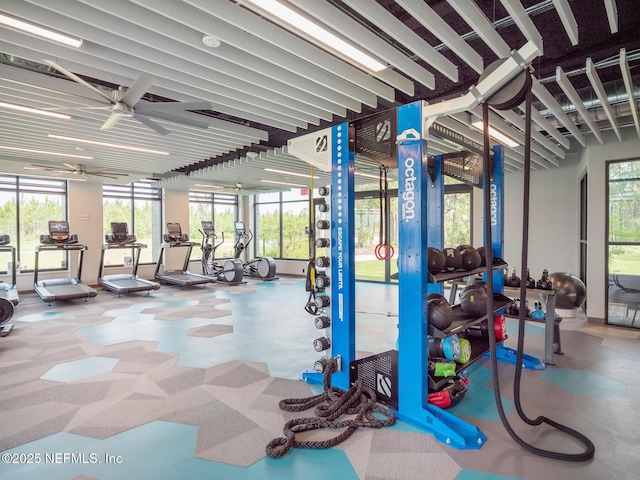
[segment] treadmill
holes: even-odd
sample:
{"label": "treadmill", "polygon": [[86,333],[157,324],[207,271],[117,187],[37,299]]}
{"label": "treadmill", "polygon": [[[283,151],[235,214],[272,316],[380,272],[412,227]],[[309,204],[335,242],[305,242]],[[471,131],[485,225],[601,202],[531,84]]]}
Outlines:
{"label": "treadmill", "polygon": [[0,282],[0,297],[10,301],[14,306],[19,303],[19,299],[17,287],[17,277],[16,248],[9,245],[10,241],[10,237],[8,234],[0,235],[0,253],[5,252],[11,254],[12,275],[11,279],[11,283]]}
{"label": "treadmill", "polygon": [[[192,273],[188,271],[189,262],[193,247],[200,246],[200,243],[189,241],[189,235],[183,234],[179,223],[167,223],[167,233],[163,235],[163,241],[157,262],[154,277],[157,281],[169,284],[177,285],[181,287],[197,285],[209,283],[213,283],[217,280],[210,276]],[[182,270],[162,270],[163,255],[166,248],[186,248],[185,258]]]}
{"label": "treadmill", "polygon": [[[126,222],[111,222],[111,234],[105,236],[105,243],[102,248],[99,270],[99,284],[105,289],[118,294],[127,293],[155,290],[160,289],[160,284],[155,282],[138,277],[137,273],[141,251],[148,246],[137,242],[136,235],[128,233],[128,226]],[[113,249],[131,249],[133,262],[131,273],[119,274],[103,275],[104,262],[105,252]]]}
{"label": "treadmill", "polygon": [[[68,221],[48,221],[49,229],[49,235],[40,235],[41,245],[36,246],[35,251],[34,282],[34,289],[42,300],[50,304],[55,301],[67,300],[79,298],[91,298],[97,295],[98,291],[82,283],[81,276],[84,252],[88,249],[86,245],[78,243],[77,234],[69,235]],[[39,261],[40,253],[52,251],[73,251],[78,252],[78,267],[76,277],[38,280],[39,272]]]}

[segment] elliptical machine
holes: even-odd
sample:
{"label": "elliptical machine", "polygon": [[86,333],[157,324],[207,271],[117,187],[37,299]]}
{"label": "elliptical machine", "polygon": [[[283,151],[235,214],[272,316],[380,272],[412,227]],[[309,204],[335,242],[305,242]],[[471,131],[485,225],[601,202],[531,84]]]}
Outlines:
{"label": "elliptical machine", "polygon": [[[276,264],[273,258],[269,257],[258,257],[243,263],[244,274],[249,276],[261,278],[262,280],[269,281],[279,279],[276,275]],[[235,221],[235,235],[236,239],[234,244],[235,258],[239,260],[243,253],[248,247],[253,239],[252,231],[246,229],[243,221]]]}
{"label": "elliptical machine", "polygon": [[202,235],[202,241],[201,245],[202,253],[202,274],[216,278],[218,282],[222,282],[231,285],[238,285],[248,283],[242,279],[244,274],[242,261],[237,258],[226,260],[223,265],[215,263],[215,252],[218,247],[224,243],[224,231],[222,234],[222,240],[217,244],[217,235],[213,227],[213,222],[209,221],[201,221],[202,230],[199,230]]}

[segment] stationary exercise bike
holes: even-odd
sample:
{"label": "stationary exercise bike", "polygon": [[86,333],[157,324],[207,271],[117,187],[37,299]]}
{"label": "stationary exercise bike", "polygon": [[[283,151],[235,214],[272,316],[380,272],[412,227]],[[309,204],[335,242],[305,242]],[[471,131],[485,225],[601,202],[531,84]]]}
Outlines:
{"label": "stationary exercise bike", "polygon": [[202,253],[202,274],[216,278],[218,282],[223,282],[232,285],[238,285],[246,283],[243,279],[244,272],[242,261],[237,258],[226,260],[223,265],[216,263],[215,258],[215,252],[218,247],[224,243],[224,231],[222,234],[222,240],[217,244],[217,235],[213,227],[213,222],[209,221],[201,221],[202,230],[199,230],[202,235],[202,241],[201,245]]}
{"label": "stationary exercise bike", "polygon": [[[244,274],[247,275],[260,278],[266,281],[276,280],[280,277],[276,277],[276,264],[273,258],[269,257],[258,257],[243,263]],[[235,254],[235,258],[239,260],[243,253],[248,247],[253,239],[253,233],[245,228],[244,222],[238,221],[235,224],[235,234],[236,240],[234,246]]]}

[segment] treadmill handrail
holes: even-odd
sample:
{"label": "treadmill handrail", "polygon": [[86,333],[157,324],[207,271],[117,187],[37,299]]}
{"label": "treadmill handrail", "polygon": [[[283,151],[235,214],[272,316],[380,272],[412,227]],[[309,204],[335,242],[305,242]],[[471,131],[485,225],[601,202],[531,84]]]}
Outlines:
{"label": "treadmill handrail", "polygon": [[55,251],[59,250],[68,251],[78,251],[78,265],[77,272],[75,277],[70,277],[81,283],[81,279],[83,260],[84,252],[89,248],[83,244],[44,244],[35,246],[34,278],[33,280],[34,284],[37,284],[39,275],[39,255],[41,251]]}
{"label": "treadmill handrail", "polygon": [[[123,244],[110,244],[106,243],[108,244],[103,244],[102,249],[100,260],[99,269],[99,282],[102,277],[103,279],[104,261],[104,257],[106,250],[117,249],[131,249],[136,251],[133,254],[133,266],[132,275],[136,278],[138,269],[141,252],[142,249],[147,248],[146,244],[139,243]],[[119,265],[113,267],[120,267]]]}

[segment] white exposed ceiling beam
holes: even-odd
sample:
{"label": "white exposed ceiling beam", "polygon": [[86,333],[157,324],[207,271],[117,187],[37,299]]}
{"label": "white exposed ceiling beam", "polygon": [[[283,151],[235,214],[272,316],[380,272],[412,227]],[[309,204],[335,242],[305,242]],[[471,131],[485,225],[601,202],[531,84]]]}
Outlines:
{"label": "white exposed ceiling beam", "polygon": [[[554,143],[535,129],[532,129],[531,134],[532,138],[542,146],[561,159],[565,159],[565,150]],[[518,114],[513,110],[503,110],[497,111],[492,109],[497,115],[504,118],[522,132],[525,132],[525,119]]]}
{"label": "white exposed ceiling beam", "polygon": [[[262,40],[328,71],[339,77],[345,78],[391,102],[395,101],[395,93],[391,86],[398,82],[402,83],[409,82],[406,78],[387,69],[383,71],[383,81],[388,85],[340,60],[317,47],[306,42],[301,42],[299,38],[287,31],[264,20],[252,12],[232,4],[226,0],[184,0],[189,4],[203,13],[219,19]],[[151,9],[157,0],[143,0]],[[136,0],[137,4],[141,0]]]}
{"label": "white exposed ceiling beam", "polygon": [[[484,140],[483,133],[473,127],[470,127],[466,124],[467,120],[459,116],[466,115],[468,118],[469,114],[463,113],[440,117],[437,120],[438,123],[463,136],[483,146]],[[546,169],[549,169],[548,162],[532,152],[531,157],[531,161]],[[505,147],[505,152],[511,151],[518,155],[524,155],[524,147]],[[501,143],[496,141],[492,141],[492,143]],[[459,117],[463,121],[458,121]]]}
{"label": "white exposed ceiling beam", "polygon": [[586,141],[584,135],[580,132],[578,128],[567,116],[558,103],[544,86],[540,84],[536,78],[532,78],[532,91],[535,96],[553,113],[556,118],[576,139],[584,148],[586,145]]}
{"label": "white exposed ceiling beam", "polygon": [[484,63],[482,57],[463,39],[430,7],[424,2],[417,2],[414,0],[395,0],[399,5],[416,19],[437,37],[457,55],[477,72],[480,73],[484,70]]}
{"label": "white exposed ceiling beam", "polygon": [[[532,108],[532,118],[533,122],[537,124],[542,130],[546,132],[564,148],[569,150],[570,146],[570,140],[562,134],[558,129],[535,108]],[[523,115],[526,110],[526,104],[522,104],[518,107]]]}
{"label": "white exposed ceiling beam", "polygon": [[599,77],[596,69],[591,58],[589,57],[586,62],[586,74],[590,81],[591,85],[599,100],[604,111],[608,118],[619,141],[622,141],[620,129],[613,109],[608,100],[608,97]]}
{"label": "white exposed ceiling beam", "polygon": [[[105,14],[118,18],[123,22],[114,21],[110,32],[128,38],[133,42],[140,41],[151,47],[162,46],[162,50],[210,69],[228,75],[233,79],[238,79],[280,95],[285,95],[304,103],[330,112],[339,116],[345,116],[344,109],[360,110],[360,103],[344,95],[329,89],[323,85],[292,72],[284,73],[282,67],[228,45],[221,48],[206,47],[202,41],[203,33],[124,0],[112,0],[108,3],[98,0],[82,0],[80,1]],[[91,12],[94,18],[97,13]]]}
{"label": "white exposed ceiling beam", "polygon": [[606,11],[611,33],[614,34],[618,32],[618,18],[617,5],[616,0],[604,0]]}
{"label": "white exposed ceiling beam", "polygon": [[640,136],[640,122],[638,116],[638,111],[637,104],[634,93],[634,88],[631,74],[626,55],[626,49],[622,48],[620,51],[620,66],[626,91],[629,99],[633,119],[639,138]]}
{"label": "white exposed ceiling beam", "polygon": [[[185,83],[213,92],[217,95],[258,107],[264,108],[263,115],[268,111],[277,112],[283,115],[279,120],[285,122],[287,116],[309,123],[316,124],[317,119],[331,120],[331,113],[325,112],[320,116],[321,109],[308,108],[290,99],[285,100],[288,96],[283,93],[278,94],[248,82],[242,76],[228,75],[207,67],[210,61],[204,53],[200,52],[201,58],[189,62],[180,52],[173,53],[163,48],[167,40],[151,32],[147,32],[148,44],[139,43],[136,37],[131,37],[129,32],[136,30],[133,25],[113,20],[107,30],[104,24],[96,25],[92,23],[95,17],[95,10],[88,6],[80,4],[71,4],[63,0],[52,0],[43,4],[41,8],[29,5],[24,2],[14,7],[43,22],[48,18],[55,19],[56,25],[64,25],[65,30],[75,31],[88,41],[83,51],[90,54],[97,54],[106,59],[156,76],[156,83],[167,82],[162,77],[169,67],[174,73],[167,77],[170,82],[178,78]],[[135,62],[134,57],[146,59]],[[109,44],[109,49],[100,47]],[[311,113],[302,114],[302,109]]]}
{"label": "white exposed ceiling beam", "polygon": [[491,49],[500,58],[504,58],[508,57],[510,53],[510,49],[507,44],[497,32],[491,23],[480,9],[475,3],[468,0],[447,0],[452,7]]}
{"label": "white exposed ceiling beam", "polygon": [[553,0],[554,6],[560,18],[570,40],[573,46],[578,45],[578,26],[574,15],[569,4],[568,0]]}
{"label": "white exposed ceiling beam", "polygon": [[259,58],[273,65],[285,76],[289,74],[300,75],[313,83],[317,83],[334,92],[373,107],[377,105],[376,95],[371,91],[372,86],[368,89],[364,87],[366,81],[376,83],[375,79],[368,77],[355,69],[351,72],[345,72],[343,77],[338,76],[327,70],[266,42],[257,42],[255,37],[248,32],[237,28],[217,18],[203,14],[196,9],[185,9],[181,3],[170,0],[131,0],[136,4],[148,11],[166,18],[171,22],[176,22],[192,30],[206,34],[214,32],[224,41],[223,48],[227,45],[232,49],[234,61],[243,62],[243,54],[252,58]]}
{"label": "white exposed ceiling beam", "polygon": [[[435,78],[433,74],[392,46],[377,35],[329,4],[315,0],[290,0],[291,3],[297,6],[323,23],[350,40],[398,69],[416,81],[431,89],[435,89]],[[412,83],[409,89],[400,89],[408,95],[414,95],[414,87]],[[376,71],[370,74],[377,76]]]}
{"label": "white exposed ceiling beam", "polygon": [[513,20],[520,30],[528,40],[534,42],[541,52],[543,52],[543,42],[540,34],[525,9],[520,0],[501,0],[501,2]]}
{"label": "white exposed ceiling beam", "polygon": [[[508,124],[495,112],[491,110],[490,115],[490,125],[506,136],[517,142],[522,146],[525,142],[525,138],[523,132]],[[534,142],[531,142],[531,151],[539,155],[550,163],[557,167],[559,166],[559,162],[540,146]],[[472,109],[470,112],[481,120],[482,118],[482,108],[478,106]],[[465,117],[455,117],[459,120],[461,120]],[[516,152],[519,147],[513,147]]]}
{"label": "white exposed ceiling beam", "polygon": [[412,51],[416,55],[438,71],[454,82],[458,82],[458,70],[457,66],[409,28],[401,21],[394,16],[387,10],[374,0],[351,0],[348,5],[373,24],[377,25],[396,40]]}
{"label": "white exposed ceiling beam", "polygon": [[[152,90],[153,93],[176,100],[185,101],[184,95],[189,95],[189,101],[206,99],[211,102],[212,110],[290,131],[308,127],[307,123],[299,119],[290,117],[283,113],[226,96],[218,96],[210,91],[212,86],[203,80],[193,79],[199,85],[194,87],[184,84],[174,83],[162,76],[160,66],[117,52],[111,51],[99,45],[87,43],[87,49],[82,52],[69,50],[61,52],[54,45],[44,44],[26,36],[13,38],[11,31],[2,38],[12,44],[5,46],[0,40],[0,46],[7,52],[22,58],[42,63],[42,58],[57,58],[68,70],[119,85],[128,85],[132,83],[131,74],[139,69],[149,72],[156,77],[156,84]],[[92,67],[95,63],[100,65],[100,70]],[[121,60],[128,58],[129,63],[125,65]],[[111,60],[107,59],[114,56]]]}
{"label": "white exposed ceiling beam", "polygon": [[578,94],[566,75],[562,68],[559,65],[556,70],[556,81],[560,86],[565,94],[572,103],[600,144],[603,144],[603,139],[600,131]]}

